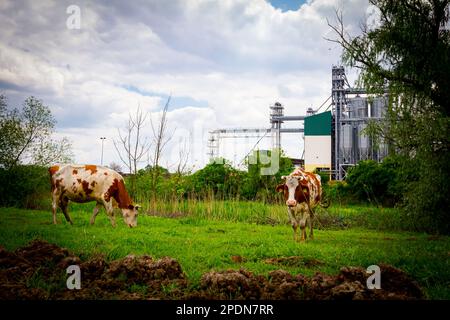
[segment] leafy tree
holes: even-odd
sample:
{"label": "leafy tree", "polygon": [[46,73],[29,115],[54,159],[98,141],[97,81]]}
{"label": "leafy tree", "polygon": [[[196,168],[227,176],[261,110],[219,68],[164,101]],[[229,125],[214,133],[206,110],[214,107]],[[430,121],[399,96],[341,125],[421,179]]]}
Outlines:
{"label": "leafy tree", "polygon": [[215,161],[206,165],[203,169],[199,170],[190,176],[190,189],[195,192],[196,195],[205,196],[210,192],[217,196],[222,198],[226,197],[231,198],[239,194],[240,186],[240,172],[231,166],[231,165],[228,161],[220,159],[219,161]]}
{"label": "leafy tree", "polygon": [[[264,164],[262,160],[261,162],[260,151],[256,150],[247,158],[246,163],[248,168],[248,172],[244,177],[242,190],[242,194],[245,198],[250,199],[273,200],[276,196],[275,191],[276,185],[280,183],[281,180],[281,176],[290,174],[293,169],[292,161],[286,157],[282,151],[279,153],[278,168],[274,175],[261,175],[261,168],[268,167],[272,164]],[[270,159],[273,153],[278,153],[277,149],[271,151],[267,151],[267,157]]]}
{"label": "leafy tree", "polygon": [[402,172],[401,168],[404,160],[400,157],[386,157],[381,164],[371,160],[360,161],[356,166],[352,168],[348,174],[346,181],[349,194],[359,201],[368,201],[376,205],[382,205],[391,206],[400,201],[405,187],[401,178],[406,176]]}
{"label": "leafy tree", "polygon": [[338,37],[335,41],[343,46],[343,61],[349,66],[358,68],[360,72],[358,82],[372,93],[381,93],[387,87],[389,94],[389,106],[384,123],[380,123],[380,133],[390,146],[390,151],[411,159],[403,164],[407,167],[415,166],[417,179],[410,181],[404,192],[405,212],[417,222],[417,229],[450,233],[449,197],[450,147],[450,65],[450,36],[449,23],[450,9],[449,0],[370,0],[371,4],[378,8],[380,20],[377,27],[363,26],[361,35],[353,37],[346,33],[342,17],[338,14],[338,25],[330,25]]}
{"label": "leafy tree", "polygon": [[47,165],[53,162],[69,162],[72,157],[70,142],[65,138],[59,141],[52,139],[51,136],[54,131],[55,120],[52,115],[50,109],[39,100],[34,97],[30,97],[26,99],[21,109],[8,110],[5,96],[1,95],[0,100],[0,167],[4,168],[8,170],[22,163],[26,162],[39,165]]}

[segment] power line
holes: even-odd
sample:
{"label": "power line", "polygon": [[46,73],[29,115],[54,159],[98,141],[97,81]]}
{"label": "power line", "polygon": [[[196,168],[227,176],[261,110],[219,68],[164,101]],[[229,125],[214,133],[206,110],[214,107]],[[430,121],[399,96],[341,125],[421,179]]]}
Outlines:
{"label": "power line", "polygon": [[330,95],[319,107],[315,112],[317,112],[325,105],[328,100],[331,100],[329,99],[333,96]]}
{"label": "power line", "polygon": [[259,143],[267,134],[270,131],[267,131],[256,143],[253,147],[245,156],[238,165],[241,165],[243,162],[248,156],[255,148]]}

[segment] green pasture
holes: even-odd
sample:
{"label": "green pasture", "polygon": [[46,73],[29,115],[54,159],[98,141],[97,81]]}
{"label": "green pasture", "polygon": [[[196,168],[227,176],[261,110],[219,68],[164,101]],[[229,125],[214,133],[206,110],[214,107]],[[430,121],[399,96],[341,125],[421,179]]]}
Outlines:
{"label": "green pasture", "polygon": [[[133,229],[126,227],[120,216],[116,216],[118,226],[114,229],[103,211],[99,214],[95,225],[91,226],[89,220],[94,204],[71,205],[70,212],[75,225],[69,225],[58,211],[58,225],[52,225],[51,211],[0,208],[0,245],[11,251],[38,237],[64,247],[85,258],[102,253],[109,260],[121,258],[129,254],[141,255],[146,254],[158,258],[169,256],[178,260],[191,283],[195,286],[203,273],[213,270],[236,269],[243,267],[257,274],[266,274],[272,270],[284,269],[294,274],[299,273],[312,275],[317,271],[334,274],[343,266],[358,266],[367,267],[374,264],[386,263],[402,269],[419,282],[430,299],[450,299],[450,237],[400,231],[399,222],[388,225],[382,223],[391,217],[395,222],[398,218],[394,209],[381,209],[374,207],[333,207],[325,211],[320,211],[314,240],[303,243],[294,242],[284,206],[271,206],[248,202],[217,202],[186,204],[170,214],[161,206],[150,214],[142,213],[138,218],[138,227]],[[266,259],[292,256],[301,257],[298,263],[287,265],[267,264]]]}

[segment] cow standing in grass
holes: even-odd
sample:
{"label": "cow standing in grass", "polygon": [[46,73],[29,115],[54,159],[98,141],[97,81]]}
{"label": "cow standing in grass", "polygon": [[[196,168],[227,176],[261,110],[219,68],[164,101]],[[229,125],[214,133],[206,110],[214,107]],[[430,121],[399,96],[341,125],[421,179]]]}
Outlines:
{"label": "cow standing in grass", "polygon": [[301,230],[301,241],[306,240],[306,225],[308,225],[310,232],[310,238],[313,239],[313,221],[314,215],[313,211],[316,206],[320,204],[322,195],[321,180],[320,176],[300,169],[297,169],[288,176],[283,176],[282,179],[286,181],[276,187],[276,192],[284,192],[284,197],[288,210],[289,217],[294,231],[294,240],[298,240],[297,230],[299,226]]}
{"label": "cow standing in grass", "polygon": [[130,227],[135,227],[137,224],[138,206],[133,205],[131,199],[126,190],[123,177],[115,171],[109,168],[92,165],[66,165],[62,166],[53,166],[48,169],[51,177],[52,204],[53,222],[56,225],[56,215],[57,207],[60,207],[67,221],[72,224],[72,221],[67,211],[68,202],[71,201],[81,203],[96,201],[97,203],[95,207],[91,218],[90,223],[93,224],[101,206],[105,206],[104,207],[113,227],[116,226],[113,210],[116,207],[120,208],[125,222]]}

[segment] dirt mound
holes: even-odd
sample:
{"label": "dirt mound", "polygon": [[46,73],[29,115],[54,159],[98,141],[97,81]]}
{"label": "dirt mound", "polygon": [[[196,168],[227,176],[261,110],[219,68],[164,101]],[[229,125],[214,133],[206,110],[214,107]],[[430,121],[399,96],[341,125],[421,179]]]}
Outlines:
{"label": "dirt mound", "polygon": [[358,267],[344,267],[336,277],[317,272],[313,277],[306,277],[300,274],[294,276],[283,270],[276,270],[269,273],[268,277],[256,276],[244,269],[219,272],[211,272],[203,275],[199,292],[195,293],[194,298],[219,299],[254,299],[273,300],[288,299],[327,300],[331,299],[336,300],[376,300],[399,299],[404,300],[425,298],[418,285],[407,276],[403,271],[387,265],[380,265],[382,276],[382,288],[378,290],[371,290],[367,288],[366,283],[368,275],[365,269]]}
{"label": "dirt mound", "polygon": [[165,257],[156,261],[151,257],[146,255],[138,257],[130,255],[125,258],[113,261],[109,264],[101,258],[90,260],[81,264],[80,268],[85,280],[85,286],[81,290],[65,291],[60,298],[67,299],[164,299],[171,299],[179,297],[184,293],[179,289],[184,289],[187,285],[184,274],[178,262],[171,258]]}
{"label": "dirt mound", "polygon": [[67,250],[44,241],[34,240],[28,245],[18,249],[14,252],[9,252],[2,248],[0,250],[0,299],[49,299],[49,291],[54,290],[54,284],[58,284],[65,269],[66,264],[79,263],[80,259],[70,254]]}
{"label": "dirt mound", "polygon": [[[418,284],[414,281],[405,273],[401,270],[389,265],[383,264],[379,265],[382,274],[381,277],[381,290],[371,290],[368,292],[370,297],[374,299],[407,299],[410,297],[423,298],[423,294]],[[339,276],[342,281],[354,281],[366,284],[367,274],[364,269],[353,267],[345,267],[342,268]]]}
{"label": "dirt mound", "polygon": [[301,266],[310,267],[318,266],[323,264],[323,262],[313,258],[305,258],[297,256],[292,256],[288,257],[274,258],[267,259],[264,261],[265,263],[279,265],[291,267],[297,267]]}
{"label": "dirt mound", "polygon": [[[166,258],[155,260],[148,256],[137,257],[132,255],[109,263],[102,257],[96,257],[87,261],[82,261],[66,249],[57,246],[44,241],[36,240],[28,245],[13,252],[9,252],[0,246],[0,299],[124,299],[167,298],[165,299],[180,297],[183,293],[179,288],[185,288],[187,284],[180,265],[174,259]],[[81,290],[67,290],[66,285],[67,274],[65,269],[70,265],[79,265],[81,273]]]}
{"label": "dirt mound", "polygon": [[243,269],[237,270],[229,270],[222,272],[210,272],[203,275],[200,281],[200,291],[192,296],[196,298],[217,299],[223,300],[234,299],[256,299],[260,298],[262,291],[261,284],[265,282],[263,276],[256,277],[250,272]]}
{"label": "dirt mound", "polygon": [[[411,280],[403,271],[388,265],[380,265],[381,273],[381,290],[369,290],[366,285],[368,275],[365,269],[358,267],[343,267],[338,275],[332,276],[317,272],[312,278],[300,274],[293,275],[283,270],[272,271],[267,276],[255,275],[245,269],[207,272],[201,277],[199,285],[194,286],[188,283],[179,263],[174,259],[167,257],[156,260],[149,256],[139,256],[130,255],[122,259],[109,262],[100,256],[84,261],[67,250],[44,241],[37,240],[11,253],[0,246],[0,299],[168,299],[247,299],[252,300],[307,299],[420,299],[424,297],[417,283]],[[81,272],[81,290],[68,290],[66,286],[67,273],[65,268],[74,264],[79,265]],[[289,266],[305,265],[314,266],[322,263],[313,259],[307,260],[296,257],[266,259],[267,263]]]}

